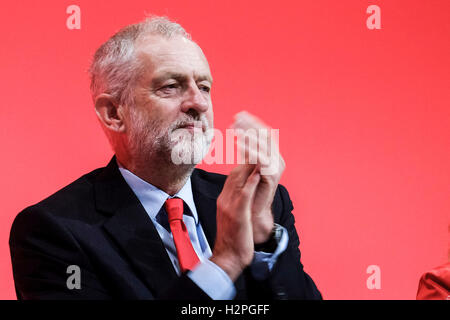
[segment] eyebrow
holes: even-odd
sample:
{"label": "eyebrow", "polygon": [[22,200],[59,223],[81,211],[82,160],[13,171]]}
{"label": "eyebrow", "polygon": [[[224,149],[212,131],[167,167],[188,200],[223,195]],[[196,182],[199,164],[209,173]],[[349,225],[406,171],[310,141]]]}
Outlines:
{"label": "eyebrow", "polygon": [[[178,81],[179,82],[183,82],[187,80],[188,76],[185,76],[187,75],[180,73],[173,72],[169,73],[166,73],[160,76],[158,76],[152,79],[151,83],[152,87],[156,87],[160,85],[165,81],[170,79],[174,79]],[[208,75],[198,75],[195,80],[198,82],[203,81],[205,80],[210,82],[212,85],[213,79]]]}

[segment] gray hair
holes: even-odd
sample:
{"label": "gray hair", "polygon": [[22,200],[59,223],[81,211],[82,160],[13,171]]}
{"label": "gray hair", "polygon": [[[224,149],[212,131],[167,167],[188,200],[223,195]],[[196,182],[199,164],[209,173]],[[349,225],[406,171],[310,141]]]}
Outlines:
{"label": "gray hair", "polygon": [[98,95],[102,93],[107,93],[111,95],[121,104],[130,106],[134,104],[133,88],[139,75],[141,74],[141,65],[136,57],[136,41],[147,35],[159,35],[168,39],[177,36],[181,36],[191,40],[191,36],[177,23],[170,21],[167,17],[151,16],[141,22],[129,25],[121,29],[98,48],[94,55],[89,71],[91,78],[91,93],[94,104]]}

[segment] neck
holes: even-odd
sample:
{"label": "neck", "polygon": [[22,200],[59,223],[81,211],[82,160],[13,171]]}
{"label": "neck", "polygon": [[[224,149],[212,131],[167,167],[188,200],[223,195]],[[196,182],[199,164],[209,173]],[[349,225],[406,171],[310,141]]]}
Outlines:
{"label": "neck", "polygon": [[122,166],[140,178],[172,196],[178,192],[184,186],[191,174],[195,166],[196,165],[176,165],[172,163],[168,163],[165,161],[160,161],[163,159],[143,159],[120,157],[115,155]]}

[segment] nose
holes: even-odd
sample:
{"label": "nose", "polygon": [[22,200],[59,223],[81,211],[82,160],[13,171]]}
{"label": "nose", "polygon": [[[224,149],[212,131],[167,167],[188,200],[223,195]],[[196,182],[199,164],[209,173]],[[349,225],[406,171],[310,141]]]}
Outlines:
{"label": "nose", "polygon": [[189,88],[185,93],[185,98],[182,104],[181,109],[185,113],[191,110],[196,110],[199,114],[205,112],[209,109],[210,105],[210,101],[207,95],[199,89],[196,83],[194,83],[189,86]]}

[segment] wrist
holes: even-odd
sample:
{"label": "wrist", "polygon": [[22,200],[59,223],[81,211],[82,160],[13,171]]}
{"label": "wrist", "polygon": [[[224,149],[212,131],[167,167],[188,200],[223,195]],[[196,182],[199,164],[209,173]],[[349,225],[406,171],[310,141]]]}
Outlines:
{"label": "wrist", "polygon": [[259,214],[254,214],[252,218],[253,232],[253,240],[255,245],[264,243],[269,240],[272,235],[274,226],[274,222],[273,215],[271,209],[261,211]]}
{"label": "wrist", "polygon": [[223,270],[233,282],[235,281],[242,272],[245,267],[245,266],[240,263],[235,259],[231,256],[221,255],[213,255],[209,260],[215,264]]}
{"label": "wrist", "polygon": [[278,224],[274,223],[270,234],[268,238],[265,242],[261,243],[255,243],[254,248],[255,251],[261,251],[269,253],[274,253],[281,239],[282,233],[282,227]]}

